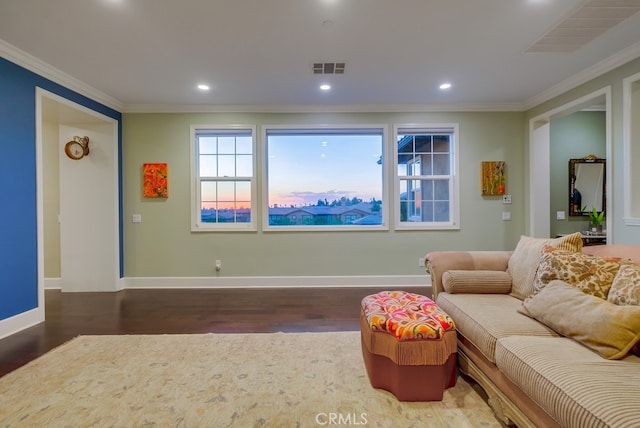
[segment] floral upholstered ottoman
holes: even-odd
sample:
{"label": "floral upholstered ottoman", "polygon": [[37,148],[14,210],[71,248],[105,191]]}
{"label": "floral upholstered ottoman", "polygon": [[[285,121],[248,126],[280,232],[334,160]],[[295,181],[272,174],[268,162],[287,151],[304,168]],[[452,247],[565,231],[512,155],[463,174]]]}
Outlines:
{"label": "floral upholstered ottoman", "polygon": [[373,387],[383,389],[393,393],[399,401],[437,401],[442,400],[444,389],[455,386],[456,380],[456,363],[457,341],[454,321],[430,299],[421,295],[400,291],[384,291],[376,294],[367,296],[362,300],[360,316],[362,349],[365,365],[369,379]]}

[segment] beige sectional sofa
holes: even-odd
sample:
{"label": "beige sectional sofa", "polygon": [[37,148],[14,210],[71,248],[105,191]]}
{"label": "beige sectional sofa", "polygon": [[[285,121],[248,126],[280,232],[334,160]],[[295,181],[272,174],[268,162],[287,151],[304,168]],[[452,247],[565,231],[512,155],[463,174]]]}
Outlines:
{"label": "beige sectional sofa", "polygon": [[433,298],[455,321],[458,334],[459,369],[475,380],[486,392],[489,403],[502,423],[525,427],[625,427],[640,426],[640,359],[637,355],[640,335],[640,268],[640,246],[608,245],[583,247],[578,235],[552,240],[545,240],[522,237],[514,251],[434,251],[426,255],[425,266],[432,279]]}

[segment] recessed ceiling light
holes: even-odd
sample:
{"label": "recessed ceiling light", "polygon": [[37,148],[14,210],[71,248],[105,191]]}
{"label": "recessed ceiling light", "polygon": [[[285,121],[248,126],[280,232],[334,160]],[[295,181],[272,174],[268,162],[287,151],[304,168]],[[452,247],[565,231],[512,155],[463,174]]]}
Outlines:
{"label": "recessed ceiling light", "polygon": [[442,90],[446,90],[451,88],[452,84],[447,82],[440,84],[439,88]]}
{"label": "recessed ceiling light", "polygon": [[208,91],[210,90],[210,86],[206,84],[198,84],[197,87],[199,90],[204,91]]}
{"label": "recessed ceiling light", "polygon": [[321,90],[326,91],[330,90],[331,88],[331,86],[327,84],[322,84],[320,87]]}

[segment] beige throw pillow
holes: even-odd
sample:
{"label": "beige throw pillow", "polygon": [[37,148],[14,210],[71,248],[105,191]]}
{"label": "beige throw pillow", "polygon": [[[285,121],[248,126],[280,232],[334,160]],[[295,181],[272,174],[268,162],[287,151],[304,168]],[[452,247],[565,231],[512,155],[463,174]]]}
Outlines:
{"label": "beige throw pillow", "polygon": [[507,272],[491,270],[451,270],[443,273],[442,278],[444,288],[446,292],[453,294],[459,293],[476,294],[506,294],[510,292],[511,288],[511,277]]}
{"label": "beige throw pillow", "polygon": [[550,246],[570,251],[580,252],[582,249],[582,240],[581,233],[577,232],[563,237],[552,239],[534,238],[525,236],[521,236],[519,243],[510,258],[508,264],[508,271],[512,278],[512,282],[511,295],[522,300],[532,294],[535,277],[539,262],[542,250],[546,246]]}
{"label": "beige throw pillow", "polygon": [[614,279],[607,298],[609,302],[619,305],[640,305],[640,265],[636,264],[629,260],[625,260],[620,264],[620,268],[617,273]]}
{"label": "beige throw pillow", "polygon": [[640,339],[640,306],[619,306],[594,296],[586,294],[575,287],[559,280],[553,280],[538,293],[524,300],[520,312],[538,320],[560,334],[573,339],[608,359],[620,359],[626,356],[629,352]]}

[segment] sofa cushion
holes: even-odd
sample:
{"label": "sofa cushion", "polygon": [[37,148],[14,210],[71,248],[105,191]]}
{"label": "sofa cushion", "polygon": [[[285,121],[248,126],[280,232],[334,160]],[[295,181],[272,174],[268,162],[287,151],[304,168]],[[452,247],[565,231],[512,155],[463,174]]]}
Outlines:
{"label": "sofa cushion", "polygon": [[573,252],[545,246],[540,257],[539,266],[535,276],[534,287],[534,292],[538,292],[553,280],[561,280],[578,288],[585,293],[606,299],[614,279],[619,270],[622,259],[617,257],[603,257]]}
{"label": "sofa cushion", "polygon": [[562,335],[575,340],[607,359],[619,359],[625,357],[631,349],[640,339],[640,306],[619,306],[594,296],[586,294],[575,287],[559,280],[551,282],[538,293],[528,298],[523,302],[521,312],[538,320]]}
{"label": "sofa cushion", "polygon": [[625,261],[620,264],[620,268],[614,278],[607,298],[609,302],[619,305],[640,305],[640,265],[634,263],[630,261]]}
{"label": "sofa cushion", "polygon": [[536,336],[543,336],[558,337],[556,332],[531,318],[517,312],[518,308],[522,306],[522,301],[507,294],[461,294],[439,293],[437,297],[437,304],[455,321],[458,332],[470,341],[491,362],[495,362],[495,346],[497,339],[516,334]]}
{"label": "sofa cushion", "polygon": [[507,272],[491,270],[450,270],[443,273],[442,278],[444,290],[449,293],[466,293],[489,294],[505,294],[510,292],[512,282],[511,277]]}
{"label": "sofa cushion", "polygon": [[626,427],[637,426],[640,377],[640,357],[631,355],[621,360],[606,360],[571,339],[565,338],[511,336],[499,339],[496,348],[496,364],[503,374],[549,413],[560,425],[568,427]]}
{"label": "sofa cushion", "polygon": [[546,245],[566,250],[578,252],[582,250],[582,239],[580,232],[553,239],[531,238],[533,237],[522,236],[508,262],[508,271],[512,278],[512,284],[511,295],[522,300],[534,292],[533,285],[542,250]]}

